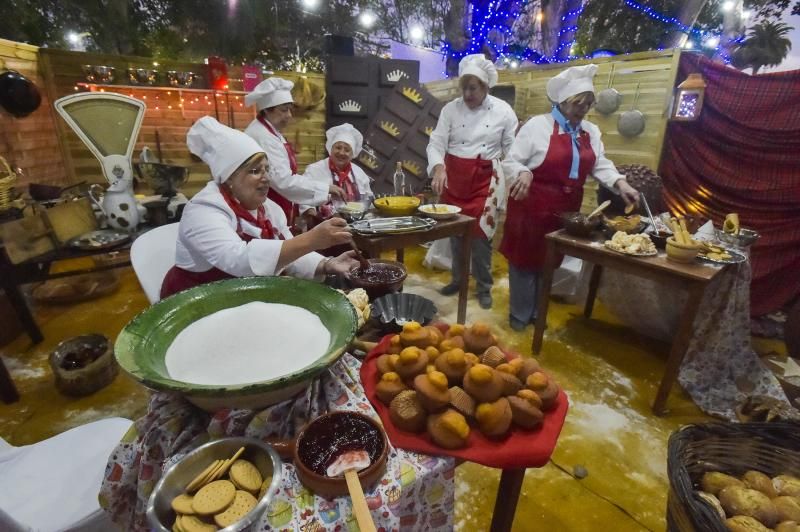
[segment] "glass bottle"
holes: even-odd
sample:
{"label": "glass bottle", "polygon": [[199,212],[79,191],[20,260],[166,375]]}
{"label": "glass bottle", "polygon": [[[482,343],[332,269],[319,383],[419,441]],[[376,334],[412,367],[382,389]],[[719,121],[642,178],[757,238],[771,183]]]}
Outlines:
{"label": "glass bottle", "polygon": [[402,196],[406,194],[406,190],[405,175],[402,167],[402,163],[398,161],[396,164],[396,169],[393,176],[393,187],[395,196]]}

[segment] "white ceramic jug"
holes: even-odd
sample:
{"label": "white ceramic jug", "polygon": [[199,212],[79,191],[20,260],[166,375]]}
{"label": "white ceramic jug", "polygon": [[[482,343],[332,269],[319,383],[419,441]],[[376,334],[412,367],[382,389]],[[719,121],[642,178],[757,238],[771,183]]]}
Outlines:
{"label": "white ceramic jug", "polygon": [[[111,227],[124,231],[131,232],[135,231],[140,221],[140,215],[133,192],[132,180],[118,180],[104,192],[100,185],[91,185],[89,192],[89,196],[100,209]],[[102,198],[97,197],[102,192]]]}

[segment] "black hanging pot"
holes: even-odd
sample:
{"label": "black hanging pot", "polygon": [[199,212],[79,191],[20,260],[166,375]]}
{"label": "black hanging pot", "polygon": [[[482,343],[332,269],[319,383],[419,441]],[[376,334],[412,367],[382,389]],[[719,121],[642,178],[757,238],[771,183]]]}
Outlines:
{"label": "black hanging pot", "polygon": [[27,78],[18,72],[10,70],[0,74],[0,105],[9,113],[15,117],[20,118],[27,116],[39,107],[41,103],[41,95],[36,85]]}

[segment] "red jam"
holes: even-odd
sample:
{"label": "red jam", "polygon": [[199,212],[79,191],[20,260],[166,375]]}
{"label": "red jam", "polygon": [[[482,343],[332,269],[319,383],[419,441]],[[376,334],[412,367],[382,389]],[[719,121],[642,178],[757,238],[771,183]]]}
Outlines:
{"label": "red jam", "polygon": [[383,437],[379,430],[374,424],[359,416],[346,413],[337,413],[322,419],[312,422],[304,431],[302,437],[297,443],[297,450],[300,460],[310,469],[320,475],[325,476],[328,467],[342,452],[357,450],[365,450],[369,455],[371,463],[376,463],[381,453],[384,444]]}

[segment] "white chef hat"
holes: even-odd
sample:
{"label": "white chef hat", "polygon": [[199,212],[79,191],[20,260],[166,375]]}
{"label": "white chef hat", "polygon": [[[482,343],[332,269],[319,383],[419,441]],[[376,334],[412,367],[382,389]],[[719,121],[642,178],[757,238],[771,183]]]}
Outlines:
{"label": "white chef hat", "polygon": [[252,156],[258,153],[265,153],[254,139],[243,132],[227,127],[208,115],[199,119],[189,130],[187,134],[187,145],[191,153],[201,158],[210,168],[213,179],[218,183],[223,183],[246,161]]}
{"label": "white chef hat", "polygon": [[561,103],[570,97],[585,92],[590,92],[594,93],[593,78],[599,68],[595,63],[581,66],[571,67],[563,71],[549,80],[546,85],[546,92],[549,99],[556,104]]}
{"label": "white chef hat", "polygon": [[498,78],[497,71],[493,63],[487,59],[483,54],[473,54],[463,57],[459,64],[459,77],[467,75],[472,75],[478,78],[490,88],[497,84]]}
{"label": "white chef hat", "polygon": [[245,96],[245,104],[249,106],[256,105],[258,111],[287,103],[294,102],[291,93],[294,83],[285,79],[277,77],[270,77],[257,85],[252,92]]}
{"label": "white chef hat", "polygon": [[348,123],[343,124],[330,128],[326,132],[326,149],[330,155],[332,151],[333,145],[337,142],[343,142],[348,144],[352,149],[354,158],[359,154],[362,148],[363,136],[355,127]]}

